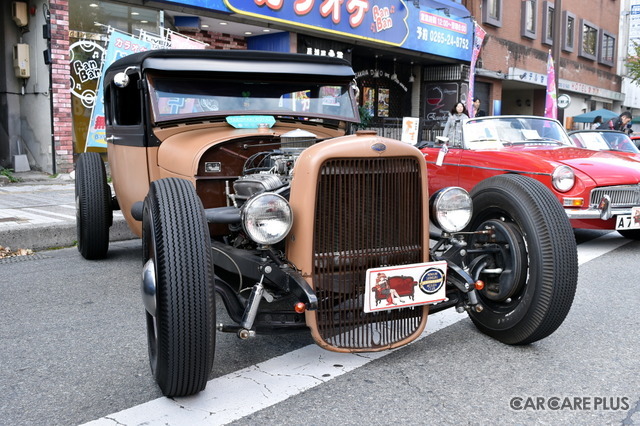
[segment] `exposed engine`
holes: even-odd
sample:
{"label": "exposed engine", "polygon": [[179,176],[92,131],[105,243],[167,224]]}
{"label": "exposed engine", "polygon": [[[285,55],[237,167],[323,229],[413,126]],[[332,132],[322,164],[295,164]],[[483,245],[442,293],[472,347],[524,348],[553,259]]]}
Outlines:
{"label": "exposed engine", "polygon": [[233,184],[233,188],[234,194],[229,195],[235,207],[241,207],[244,202],[252,196],[259,193],[268,191],[276,193],[288,199],[289,190],[292,173],[296,160],[305,148],[284,148],[284,149],[262,152],[255,155],[248,159],[244,166],[243,175],[236,180]]}
{"label": "exposed engine", "polygon": [[288,199],[291,179],[294,166],[297,159],[305,149],[316,142],[316,135],[299,129],[282,135],[281,140],[282,149],[260,152],[251,156],[245,163],[243,169],[243,175],[233,183],[233,194],[228,194],[234,206],[241,207],[244,202],[254,195],[259,193],[268,191],[276,193]]}

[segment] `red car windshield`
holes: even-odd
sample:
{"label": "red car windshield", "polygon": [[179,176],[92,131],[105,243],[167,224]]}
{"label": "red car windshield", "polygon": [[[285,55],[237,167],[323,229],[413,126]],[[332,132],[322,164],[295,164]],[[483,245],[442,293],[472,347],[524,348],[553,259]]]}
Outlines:
{"label": "red car windshield", "polygon": [[573,146],[566,132],[558,121],[542,117],[524,116],[501,116],[473,119],[468,120],[463,127],[465,147],[469,149],[499,149],[506,146],[521,145],[529,146],[538,145],[550,145]]}

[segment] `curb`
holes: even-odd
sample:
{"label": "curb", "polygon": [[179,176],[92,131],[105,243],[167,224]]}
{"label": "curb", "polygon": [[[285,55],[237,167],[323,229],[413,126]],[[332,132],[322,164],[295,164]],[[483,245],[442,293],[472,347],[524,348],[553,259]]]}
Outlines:
{"label": "curb", "polygon": [[[32,226],[14,229],[0,230],[0,245],[14,249],[23,248],[38,251],[47,250],[57,248],[74,246],[77,240],[75,221],[67,223],[43,225],[41,226]],[[109,236],[110,242],[137,239],[138,237],[132,233],[123,217],[114,217],[112,226],[110,227]]]}

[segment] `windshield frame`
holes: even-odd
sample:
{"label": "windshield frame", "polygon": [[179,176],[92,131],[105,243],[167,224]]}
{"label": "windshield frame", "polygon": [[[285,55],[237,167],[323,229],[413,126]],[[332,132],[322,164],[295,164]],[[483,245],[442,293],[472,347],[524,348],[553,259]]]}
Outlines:
{"label": "windshield frame", "polygon": [[272,75],[268,74],[249,75],[230,72],[182,73],[157,71],[146,72],[151,119],[154,124],[205,118],[220,118],[239,115],[270,115],[283,117],[307,119],[324,119],[357,123],[360,119],[352,84],[353,79],[342,76],[329,76],[289,74]]}

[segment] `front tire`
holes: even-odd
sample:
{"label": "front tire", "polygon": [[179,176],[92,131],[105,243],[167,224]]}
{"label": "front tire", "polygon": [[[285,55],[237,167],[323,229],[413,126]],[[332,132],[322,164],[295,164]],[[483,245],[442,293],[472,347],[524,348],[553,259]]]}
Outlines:
{"label": "front tire", "polygon": [[479,292],[480,303],[484,309],[480,312],[470,311],[470,317],[480,331],[505,343],[516,345],[528,344],[549,336],[561,325],[569,311],[576,291],[578,272],[577,248],[570,222],[555,196],[541,182],[519,175],[501,175],[487,179],[476,186],[472,192],[474,215],[470,230],[490,229],[495,237],[491,242],[479,237],[470,244],[492,244],[496,252],[483,267],[488,273],[480,272],[479,278],[485,281],[485,288]]}
{"label": "front tire", "polygon": [[111,205],[111,189],[107,183],[105,166],[99,153],[89,152],[80,155],[76,165],[75,188],[76,214],[77,247],[82,256],[86,259],[92,260],[105,258],[108,250],[109,242],[109,229],[112,224],[113,216]]}
{"label": "front tire", "polygon": [[[183,179],[169,178],[152,182],[149,192],[144,202],[143,219],[143,293],[145,300],[149,354],[152,372],[163,394],[170,397],[192,395],[204,389],[212,367],[215,344],[215,308],[213,278],[213,266],[209,233],[202,205],[191,183]],[[155,295],[155,300],[147,300]]]}

